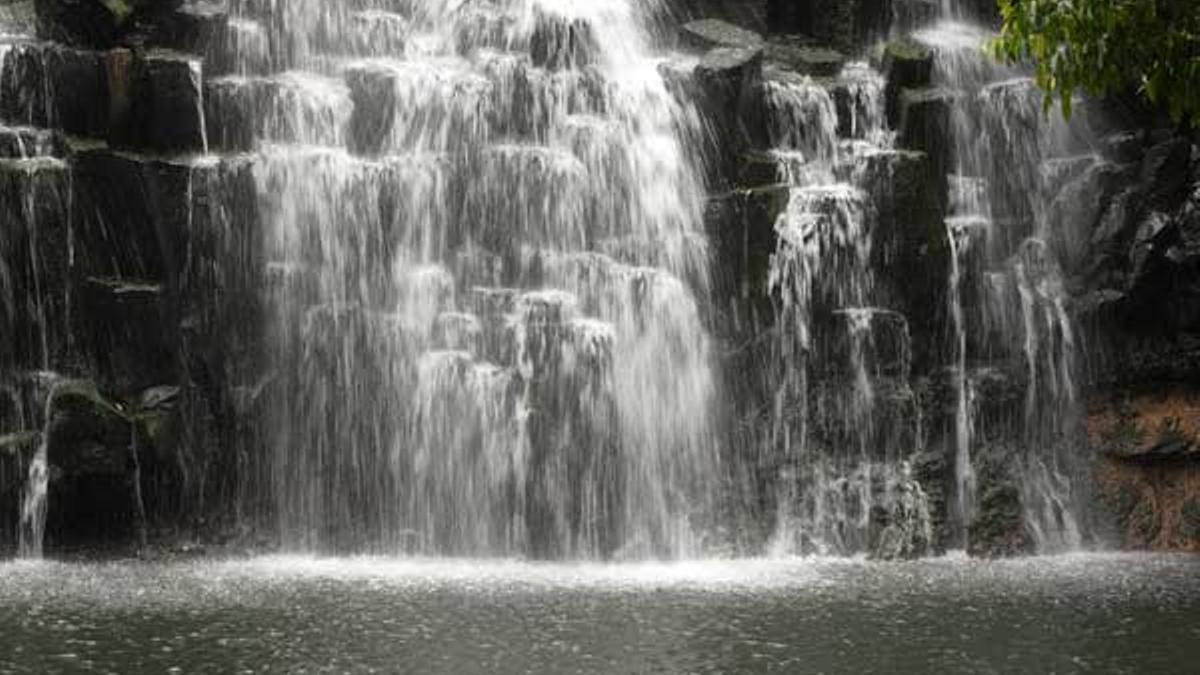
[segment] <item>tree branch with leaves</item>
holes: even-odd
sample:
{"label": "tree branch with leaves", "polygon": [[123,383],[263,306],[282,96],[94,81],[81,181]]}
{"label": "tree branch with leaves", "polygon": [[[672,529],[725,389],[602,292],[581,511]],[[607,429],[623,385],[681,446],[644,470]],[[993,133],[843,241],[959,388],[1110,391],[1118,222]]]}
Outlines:
{"label": "tree branch with leaves", "polygon": [[999,0],[1003,23],[1000,35],[989,46],[994,57],[1010,63],[1031,62],[1035,69],[1035,80],[1045,93],[1047,110],[1057,101],[1069,116],[1073,97],[1079,90],[1098,97],[1134,85],[1150,102],[1163,107],[1177,123],[1200,128],[1200,0]]}

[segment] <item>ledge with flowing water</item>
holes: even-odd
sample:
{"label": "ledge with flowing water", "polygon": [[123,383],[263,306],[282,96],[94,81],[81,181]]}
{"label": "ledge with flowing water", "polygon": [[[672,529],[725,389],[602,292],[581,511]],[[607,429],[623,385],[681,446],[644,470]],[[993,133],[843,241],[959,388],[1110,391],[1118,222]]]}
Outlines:
{"label": "ledge with flowing water", "polygon": [[[1200,202],[1193,143],[1090,103],[1069,121],[1043,115],[1031,81],[981,55],[986,29],[941,18],[935,2],[896,2],[881,15],[871,2],[792,2],[821,21],[779,15],[776,3],[449,2],[140,2],[131,21],[80,25],[52,12],[55,2],[0,4],[0,329],[0,502],[0,544],[36,553],[45,533],[52,549],[80,542],[206,541],[254,548],[445,555],[644,559],[757,553],[924,557],[954,547],[994,556],[1116,543],[1194,549],[1200,528],[1195,459],[1195,241]],[[689,11],[770,23],[770,36],[711,20],[677,25],[667,17]]]}

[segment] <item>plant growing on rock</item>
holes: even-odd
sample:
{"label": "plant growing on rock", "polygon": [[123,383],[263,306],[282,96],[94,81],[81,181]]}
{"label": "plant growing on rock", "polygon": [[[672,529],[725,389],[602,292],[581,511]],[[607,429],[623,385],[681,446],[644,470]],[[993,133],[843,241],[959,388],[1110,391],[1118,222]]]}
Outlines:
{"label": "plant growing on rock", "polygon": [[1200,127],[1200,4],[1192,0],[998,0],[1004,24],[1000,35],[989,47],[994,56],[1006,62],[1033,61],[1036,81],[1045,93],[1047,110],[1058,98],[1065,114],[1070,114],[1073,94],[1079,89],[1096,96],[1118,91],[1132,84],[1152,103],[1164,107],[1176,123]]}

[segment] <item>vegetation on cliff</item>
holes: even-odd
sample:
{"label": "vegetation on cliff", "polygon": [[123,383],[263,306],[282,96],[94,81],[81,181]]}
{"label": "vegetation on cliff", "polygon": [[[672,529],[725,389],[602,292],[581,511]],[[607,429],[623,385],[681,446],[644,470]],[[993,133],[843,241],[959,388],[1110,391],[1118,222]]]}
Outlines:
{"label": "vegetation on cliff", "polygon": [[1200,127],[1200,4],[1188,0],[999,0],[1003,21],[1001,36],[991,44],[994,56],[1010,62],[1031,60],[1036,68],[1036,80],[1045,92],[1047,108],[1057,99],[1068,115],[1076,89],[1095,95],[1117,92],[1132,84],[1151,102],[1164,107],[1176,122]]}

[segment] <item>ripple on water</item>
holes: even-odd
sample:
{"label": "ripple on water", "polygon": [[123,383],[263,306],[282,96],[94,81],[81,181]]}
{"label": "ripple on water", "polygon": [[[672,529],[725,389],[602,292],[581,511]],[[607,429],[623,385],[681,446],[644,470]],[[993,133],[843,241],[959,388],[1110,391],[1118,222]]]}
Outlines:
{"label": "ripple on water", "polygon": [[128,562],[83,565],[21,562],[0,565],[0,672],[140,671],[231,672],[241,671],[509,673],[531,672],[1177,672],[1200,655],[1200,557],[1077,553],[1062,556],[988,562],[956,556],[889,565],[858,559],[730,560],[616,564],[416,559],[279,557],[172,564]]}

